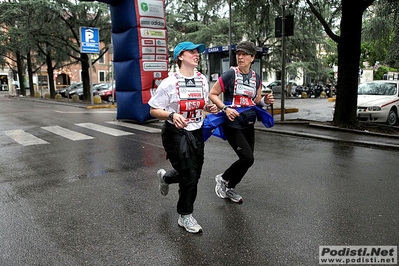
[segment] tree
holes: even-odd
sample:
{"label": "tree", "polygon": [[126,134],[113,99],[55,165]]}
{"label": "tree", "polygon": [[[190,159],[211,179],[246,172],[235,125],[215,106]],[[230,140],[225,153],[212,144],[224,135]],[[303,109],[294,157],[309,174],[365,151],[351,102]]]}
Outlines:
{"label": "tree", "polygon": [[311,10],[323,26],[329,37],[337,43],[338,51],[338,79],[336,103],[333,122],[336,126],[354,128],[357,124],[356,112],[357,106],[357,95],[358,75],[360,55],[362,24],[362,17],[364,12],[375,0],[340,0],[342,14],[340,24],[340,35],[335,34],[321,14],[320,10],[317,9],[317,5],[314,5],[311,0],[306,0]]}
{"label": "tree", "polygon": [[[367,44],[364,46],[366,54],[365,57],[371,66],[377,61],[379,61],[381,65],[386,65],[397,68],[399,67],[399,30],[397,26],[399,22],[399,1],[393,0],[386,0],[382,1],[380,0],[375,3],[374,7],[370,9],[369,13],[371,14],[365,22],[362,39]],[[366,55],[370,56],[366,57]]]}
{"label": "tree", "polygon": [[20,81],[19,86],[20,91],[22,95],[26,95],[24,80],[25,67],[25,63],[24,55],[28,49],[27,40],[24,33],[26,29],[25,24],[25,19],[23,16],[23,10],[16,1],[10,1],[6,2],[2,2],[0,7],[2,11],[0,15],[0,19],[2,26],[1,34],[2,54],[3,57],[9,60],[5,60],[12,71],[17,74]]}
{"label": "tree", "polygon": [[[73,62],[68,55],[68,49],[64,44],[59,42],[57,36],[54,32],[54,28],[56,28],[58,32],[64,32],[65,27],[61,20],[58,19],[59,10],[57,7],[56,3],[45,0],[30,1],[30,3],[34,11],[31,15],[31,19],[35,22],[29,29],[30,34],[34,40],[33,51],[35,58],[36,67],[34,72],[37,72],[42,66],[47,65],[47,72],[49,81],[54,81],[54,69],[60,68]],[[49,82],[49,86],[50,98],[55,99],[55,86],[54,82]]]}
{"label": "tree", "polygon": [[[82,78],[84,86],[84,100],[90,100],[89,59],[87,54],[80,53],[80,37],[79,30],[80,26],[93,27],[99,28],[101,37],[100,42],[107,44],[110,43],[110,27],[108,5],[101,3],[79,3],[78,1],[60,0],[9,0],[0,2],[0,6],[2,11],[0,15],[0,21],[6,30],[1,32],[0,39],[3,46],[0,50],[3,56],[7,57],[16,64],[9,66],[18,73],[22,95],[25,95],[24,78],[24,73],[28,64],[29,82],[29,86],[31,90],[31,96],[33,96],[33,83],[32,78],[34,71],[44,64],[47,64],[49,79],[53,81],[53,68],[58,67],[73,63],[81,62],[82,66]],[[52,99],[55,95],[54,84],[50,83],[50,92]],[[99,54],[98,60],[107,51],[108,47],[106,44]]]}
{"label": "tree", "polygon": [[[286,67],[287,76],[291,76],[298,77],[300,68],[306,74],[307,78],[304,77],[304,82],[309,82],[315,78],[320,79],[326,76],[326,72],[325,68],[329,66],[323,63],[325,60],[318,55],[320,49],[329,52],[333,49],[329,47],[321,26],[316,20],[314,16],[309,16],[309,10],[298,0],[286,8],[287,15],[294,15],[294,35],[286,37],[286,51],[287,59],[291,62]],[[276,71],[281,73],[281,45],[280,38],[275,38],[275,18],[281,17],[282,7],[278,1],[270,0],[264,0],[260,6],[259,0],[235,0],[233,6],[235,6],[234,13],[235,17],[233,31],[240,38],[239,41],[244,37],[254,42],[259,46],[267,46],[269,50],[263,64],[267,72]],[[323,14],[330,11],[323,9]]]}
{"label": "tree", "polygon": [[[90,3],[77,1],[73,2],[68,0],[55,0],[59,9],[58,17],[64,24],[63,28],[66,30],[57,33],[54,37],[57,38],[58,42],[63,45],[68,49],[67,53],[69,57],[76,61],[81,63],[82,72],[83,94],[83,101],[88,101],[91,99],[90,90],[89,55],[88,54],[80,52],[80,37],[79,30],[81,26],[98,28],[100,32],[100,41],[106,44],[110,44],[111,36],[110,20],[108,6],[103,3]],[[92,62],[94,63],[108,51],[108,45],[105,45],[101,50],[97,59]]]}

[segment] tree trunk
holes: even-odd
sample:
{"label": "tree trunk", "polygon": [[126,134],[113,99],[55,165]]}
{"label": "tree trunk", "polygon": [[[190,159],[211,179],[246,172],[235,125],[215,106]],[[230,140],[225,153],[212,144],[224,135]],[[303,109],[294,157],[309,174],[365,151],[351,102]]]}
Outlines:
{"label": "tree trunk", "polygon": [[27,61],[28,79],[30,92],[30,96],[33,97],[34,97],[34,92],[35,94],[34,88],[33,77],[32,66],[31,55],[29,51],[27,54]]}
{"label": "tree trunk", "polygon": [[338,44],[338,81],[336,101],[333,123],[337,126],[342,127],[354,128],[357,124],[356,112],[357,110],[357,97],[358,75],[360,56],[362,21],[362,16],[365,9],[366,8],[363,0],[342,0],[342,17],[340,27],[341,36],[340,36]]}
{"label": "tree trunk", "polygon": [[21,53],[16,52],[17,71],[18,75],[19,82],[19,86],[20,94],[24,96],[26,96],[26,92],[24,82],[24,66],[22,58],[20,54]]}
{"label": "tree trunk", "polygon": [[46,59],[48,78],[48,83],[50,94],[50,98],[53,99],[55,98],[55,90],[54,77],[54,73],[53,62],[52,60],[50,48],[49,48],[47,49],[46,50]]}
{"label": "tree trunk", "polygon": [[89,59],[88,54],[84,53],[81,53],[81,59],[82,73],[83,93],[83,101],[91,101],[90,88],[90,77],[91,73],[89,73]]}

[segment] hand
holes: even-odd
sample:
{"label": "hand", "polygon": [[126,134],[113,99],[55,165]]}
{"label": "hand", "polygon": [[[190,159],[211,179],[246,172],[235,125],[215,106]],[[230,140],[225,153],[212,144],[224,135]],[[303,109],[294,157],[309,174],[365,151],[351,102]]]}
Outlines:
{"label": "hand", "polygon": [[216,104],[208,104],[208,109],[211,113],[216,114],[214,113],[218,113],[218,109]]}
{"label": "hand", "polygon": [[182,115],[175,113],[173,116],[173,122],[175,126],[175,127],[183,129],[181,128],[183,128],[187,126],[188,125],[185,120],[185,119]]}
{"label": "hand", "polygon": [[265,95],[264,98],[264,102],[267,104],[274,104],[274,95],[271,93],[269,93]]}
{"label": "hand", "polygon": [[239,117],[239,113],[233,108],[227,108],[225,112],[225,113],[227,117],[230,121],[234,121],[234,120],[238,115]]}

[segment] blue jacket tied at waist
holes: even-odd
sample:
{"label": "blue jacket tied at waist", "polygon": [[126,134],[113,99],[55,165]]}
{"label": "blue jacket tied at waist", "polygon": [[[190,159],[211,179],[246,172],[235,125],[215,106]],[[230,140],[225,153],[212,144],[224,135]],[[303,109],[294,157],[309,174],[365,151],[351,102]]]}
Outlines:
{"label": "blue jacket tied at waist", "polygon": [[[209,114],[205,117],[203,127],[204,142],[212,135],[219,137],[226,140],[223,131],[222,127],[223,123],[227,121],[228,118],[224,112],[220,112],[216,114]],[[237,113],[241,113],[248,110],[253,109],[255,110],[262,123],[265,127],[269,128],[274,126],[274,119],[272,115],[264,109],[260,107],[256,106],[252,106],[248,107],[240,107],[236,108]]]}

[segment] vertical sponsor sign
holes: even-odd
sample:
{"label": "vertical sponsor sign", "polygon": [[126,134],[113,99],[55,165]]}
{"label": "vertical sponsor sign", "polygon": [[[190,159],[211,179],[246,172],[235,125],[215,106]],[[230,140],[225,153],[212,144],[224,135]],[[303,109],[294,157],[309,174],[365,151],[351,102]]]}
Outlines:
{"label": "vertical sponsor sign", "polygon": [[140,62],[142,83],[142,99],[144,104],[147,104],[152,94],[162,80],[162,79],[167,77],[168,69],[168,58],[167,37],[166,24],[163,1],[155,0],[136,0],[138,13],[137,15],[139,23],[138,24],[138,33],[141,58]]}
{"label": "vertical sponsor sign", "polygon": [[148,101],[151,97],[151,93],[155,90],[161,81],[168,76],[168,60],[167,35],[165,15],[164,0],[97,0],[110,4],[112,27],[112,39],[114,47],[114,65],[116,81],[117,119],[121,120],[126,119],[140,122],[155,119],[150,115]]}

